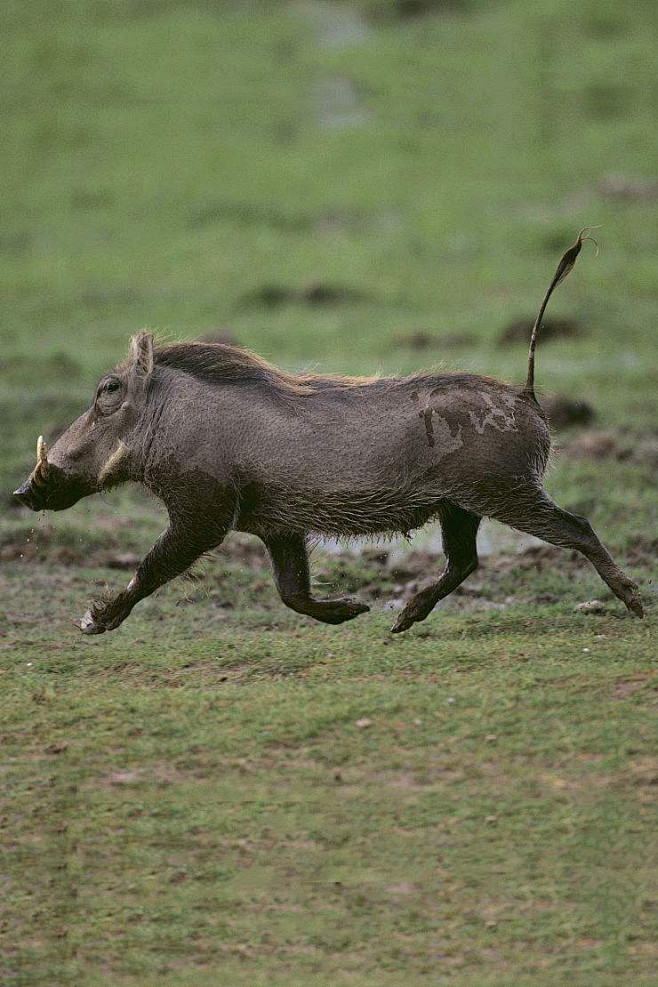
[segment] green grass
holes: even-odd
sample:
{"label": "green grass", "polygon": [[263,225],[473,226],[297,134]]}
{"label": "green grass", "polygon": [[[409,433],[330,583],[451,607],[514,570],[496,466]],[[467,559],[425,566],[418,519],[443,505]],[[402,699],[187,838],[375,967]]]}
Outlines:
{"label": "green grass", "polygon": [[[555,0],[454,3],[436,16],[397,20],[393,0],[345,4],[148,0],[7,0],[3,6],[0,227],[0,678],[2,689],[0,979],[7,984],[143,987],[449,983],[457,986],[656,984],[658,927],[655,589],[658,519],[654,308],[658,287],[658,197],[654,189],[658,111],[653,45],[658,16],[653,4]],[[321,592],[359,592],[374,612],[342,628],[326,628],[291,613],[277,600],[263,554],[247,540],[231,539],[212,561],[142,604],[120,630],[99,639],[82,639],[71,624],[91,597],[130,578],[119,569],[149,547],[163,522],[161,509],[132,488],[83,502],[62,516],[39,518],[11,506],[10,492],[29,472],[39,432],[52,437],[86,405],[97,376],[123,355],[135,328],[156,326],[165,338],[192,338],[229,327],[240,341],[290,369],[405,372],[434,363],[522,380],[527,348],[497,344],[510,320],[533,316],[561,253],[584,224],[601,224],[599,257],[588,246],[550,311],[577,320],[582,335],[539,343],[540,388],[591,402],[613,454],[582,456],[566,432],[546,486],[562,505],[585,515],[640,584],[650,612],[643,623],[627,617],[592,571],[563,552],[531,557],[488,528],[495,550],[478,573],[425,623],[401,638],[388,635],[395,605],[440,558],[316,555],[315,574]],[[334,306],[309,304],[311,286],[331,285],[345,293]],[[601,616],[574,614],[574,604],[598,596],[607,604]],[[289,301],[273,308],[256,300],[272,286],[292,292]],[[348,10],[342,45],[330,31],[334,12]],[[422,331],[432,344],[423,352],[408,341]]]}
{"label": "green grass", "polygon": [[630,619],[576,617],[568,606],[511,605],[501,612],[449,609],[407,638],[390,638],[385,614],[339,629],[317,628],[267,601],[260,608],[217,613],[217,603],[182,607],[180,586],[145,605],[130,626],[92,643],[78,638],[62,618],[83,590],[83,575],[54,569],[26,585],[19,573],[7,582],[21,600],[8,644],[3,689],[6,806],[2,827],[8,862],[5,933],[14,945],[5,961],[29,983],[149,983],[159,976],[171,984],[253,982],[369,982],[380,973],[392,983],[421,981],[440,972],[457,984],[522,981],[604,983],[603,975],[650,976],[655,967],[656,803],[655,711],[658,674],[650,627]]}

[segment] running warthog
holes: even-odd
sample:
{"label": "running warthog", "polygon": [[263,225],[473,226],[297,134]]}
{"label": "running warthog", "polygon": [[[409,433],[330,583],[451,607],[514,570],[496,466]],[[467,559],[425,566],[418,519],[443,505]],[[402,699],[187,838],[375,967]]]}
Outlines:
{"label": "running warthog", "polygon": [[48,452],[40,437],[37,466],[15,496],[34,511],[66,509],[83,497],[129,480],[140,481],[165,503],[170,523],[138,568],[125,591],[90,608],[78,625],[86,634],[98,634],[119,627],[139,601],[190,566],[201,555],[218,546],[231,529],[257,534],[267,546],[281,599],[291,609],[328,623],[342,623],[370,609],[354,599],[315,599],[310,592],[307,539],[311,533],[354,536],[410,531],[437,517],[441,525],[447,563],[441,575],[408,602],[392,629],[397,633],[422,620],[477,567],[476,535],[482,516],[489,516],[554,544],[583,552],[616,596],[639,617],[644,613],[636,585],[615,564],[585,519],[562,510],[542,490],[542,477],[549,457],[550,431],[533,392],[534,352],[540,321],[552,291],[572,268],[586,231],[565,254],[542,304],[532,335],[528,379],[522,389],[486,377],[459,373],[430,373],[398,378],[366,379],[287,374],[244,350],[225,344],[185,343],[154,348],[151,334],[141,333],[133,339],[130,359],[100,380],[92,405],[69,427]]}

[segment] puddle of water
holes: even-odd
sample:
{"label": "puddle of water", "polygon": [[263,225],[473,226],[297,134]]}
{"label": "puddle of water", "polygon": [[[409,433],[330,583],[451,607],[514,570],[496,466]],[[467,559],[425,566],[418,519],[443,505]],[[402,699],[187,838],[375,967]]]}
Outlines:
{"label": "puddle of water", "polygon": [[317,124],[321,129],[339,129],[358,126],[368,121],[370,115],[369,110],[361,104],[359,95],[352,81],[348,77],[338,76],[322,78],[316,81],[313,90],[314,117]]}
{"label": "puddle of water", "polygon": [[317,41],[321,48],[330,49],[339,49],[360,44],[367,40],[371,33],[371,27],[362,15],[358,8],[347,3],[336,3],[329,0],[309,0],[295,5],[314,25]]}
{"label": "puddle of water", "polygon": [[[358,45],[366,41],[372,33],[372,29],[357,7],[345,2],[333,2],[329,0],[295,0],[292,5],[294,10],[312,24],[317,45],[321,49],[337,50]],[[329,130],[357,127],[368,121],[371,112],[363,106],[355,85],[347,76],[327,76],[319,79],[315,82],[312,95],[315,120],[320,129]]]}
{"label": "puddle of water", "polygon": [[[409,541],[401,536],[396,537],[347,542],[332,538],[319,540],[317,544],[319,549],[329,554],[350,554],[358,557],[365,550],[380,549],[389,551],[389,564],[393,566],[411,551],[420,550],[439,555],[442,551],[442,539],[439,525],[429,525],[415,533]],[[540,539],[515,531],[493,521],[484,520],[478,533],[478,553],[481,558],[502,554],[512,555],[521,553],[530,548],[544,544]]]}

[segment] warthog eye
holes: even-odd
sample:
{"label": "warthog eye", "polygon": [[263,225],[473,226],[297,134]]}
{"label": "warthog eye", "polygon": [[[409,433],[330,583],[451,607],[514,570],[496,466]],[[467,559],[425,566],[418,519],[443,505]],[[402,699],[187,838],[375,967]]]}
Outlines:
{"label": "warthog eye", "polygon": [[123,390],[123,384],[121,380],[116,378],[111,378],[99,386],[97,394],[97,401],[101,411],[104,404],[107,411],[114,409],[117,400]]}

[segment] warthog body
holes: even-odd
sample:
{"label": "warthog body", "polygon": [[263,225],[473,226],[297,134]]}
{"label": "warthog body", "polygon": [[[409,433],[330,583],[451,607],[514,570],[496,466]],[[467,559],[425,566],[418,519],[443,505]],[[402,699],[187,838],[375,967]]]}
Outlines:
{"label": "warthog body", "polygon": [[259,536],[267,546],[281,599],[292,609],[328,623],[341,623],[369,609],[353,599],[319,600],[311,596],[306,541],[314,533],[354,536],[414,530],[433,518],[440,520],[447,563],[442,575],[408,602],[392,630],[401,631],[426,617],[438,601],[457,587],[477,567],[476,534],[482,516],[489,516],[557,545],[580,550],[628,608],[643,615],[635,584],[617,567],[585,519],[562,511],[541,489],[550,448],[549,429],[529,383],[521,390],[480,375],[436,373],[384,380],[288,375],[241,349],[223,344],[188,343],[154,348],[151,334],[142,333],[133,340],[131,359],[100,380],[93,404],[58,440],[48,454],[40,439],[37,467],[16,495],[33,510],[67,508],[84,496],[128,480],[140,481],[165,503],[170,524],[138,568],[126,590],[87,611],[79,626],[86,633],[101,633],[119,626],[138,602],[219,544],[232,528]]}

